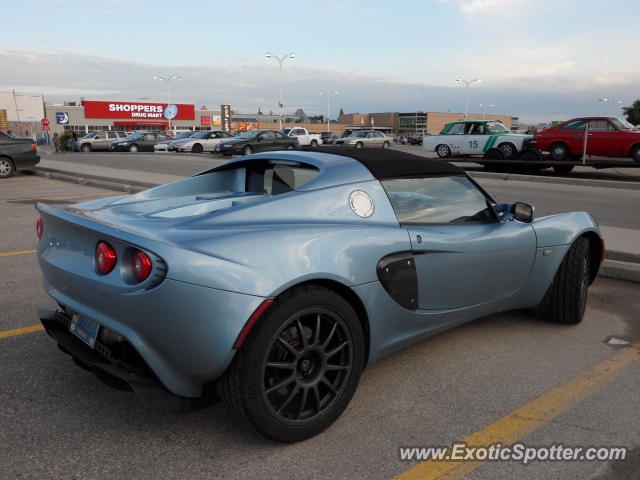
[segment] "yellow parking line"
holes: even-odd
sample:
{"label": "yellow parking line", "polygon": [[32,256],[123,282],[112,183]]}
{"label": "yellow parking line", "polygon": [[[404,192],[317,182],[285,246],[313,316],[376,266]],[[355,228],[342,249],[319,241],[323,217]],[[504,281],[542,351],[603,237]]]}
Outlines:
{"label": "yellow parking line", "polygon": [[35,332],[43,330],[43,326],[39,324],[33,325],[16,329],[5,331],[0,331],[0,339],[21,335]]}
{"label": "yellow parking line", "polygon": [[[602,384],[628,366],[640,360],[640,344],[635,344],[620,351],[608,359],[588,369],[573,379],[526,404],[462,440],[468,446],[481,446],[488,447],[498,442],[504,445],[511,445],[527,436],[559,415],[579,403],[599,388]],[[401,480],[460,479],[486,462],[440,461],[429,460],[415,466],[397,476],[392,480]]]}
{"label": "yellow parking line", "polygon": [[35,250],[28,250],[20,251],[8,252],[0,253],[0,257],[12,256],[16,255],[31,254],[36,252],[37,250],[33,249]]}
{"label": "yellow parking line", "polygon": [[0,202],[4,202],[11,203],[27,201],[44,201],[48,200],[69,199],[91,197],[99,197],[114,196],[121,192],[110,192],[112,193],[100,194],[92,194],[88,193],[83,195],[57,196],[40,197],[26,198],[20,198],[12,199],[0,200]]}

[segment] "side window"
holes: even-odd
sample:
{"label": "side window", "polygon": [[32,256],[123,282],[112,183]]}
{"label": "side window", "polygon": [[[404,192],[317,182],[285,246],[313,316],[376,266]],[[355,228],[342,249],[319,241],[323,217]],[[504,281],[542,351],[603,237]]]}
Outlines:
{"label": "side window", "polygon": [[384,137],[382,136],[384,135],[380,132],[376,131],[377,132],[374,132],[375,137],[380,138]]}
{"label": "side window", "polygon": [[106,134],[103,132],[98,134],[93,138],[97,140],[102,140],[106,139]]}
{"label": "side window", "polygon": [[148,141],[152,141],[156,140],[156,134],[151,133],[144,135],[144,140]]}
{"label": "side window", "polygon": [[585,129],[585,123],[587,123],[583,120],[576,120],[558,128],[559,130],[578,131],[584,131]]}
{"label": "side window", "polygon": [[449,135],[463,135],[465,132],[465,124],[461,123],[457,123],[453,125],[452,125],[447,133]]}
{"label": "side window", "polygon": [[275,138],[274,132],[268,131],[266,132],[264,132],[261,136],[263,140],[271,140]]}
{"label": "side window", "polygon": [[483,124],[477,123],[479,124],[472,124],[472,127],[469,133],[473,135],[482,135],[486,134],[485,128]]}
{"label": "side window", "polygon": [[435,176],[431,177],[391,179],[381,181],[400,223],[431,224],[441,224],[445,223],[460,224],[471,222],[476,223],[492,223],[497,221],[494,212],[487,199],[479,189],[465,176]]}
{"label": "side window", "polygon": [[111,132],[107,132],[107,135],[109,139],[113,139],[117,138],[117,136],[116,132],[109,131]]}
{"label": "side window", "polygon": [[606,119],[598,119],[596,120],[590,120],[589,123],[589,130],[592,131],[600,131],[602,132],[607,131],[611,131],[615,130]]}

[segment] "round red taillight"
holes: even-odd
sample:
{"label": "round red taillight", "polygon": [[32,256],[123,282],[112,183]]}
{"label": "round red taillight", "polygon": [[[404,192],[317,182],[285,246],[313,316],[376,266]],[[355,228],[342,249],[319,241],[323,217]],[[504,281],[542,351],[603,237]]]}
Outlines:
{"label": "round red taillight", "polygon": [[99,272],[103,274],[107,274],[113,270],[117,262],[117,255],[115,250],[112,246],[102,240],[97,246],[95,255],[96,265]]}
{"label": "round red taillight", "polygon": [[41,239],[43,234],[43,222],[42,218],[40,218],[37,220],[36,227],[36,231],[38,239]]}
{"label": "round red taillight", "polygon": [[152,270],[152,262],[148,255],[142,251],[138,250],[133,256],[133,270],[135,274],[139,281],[143,281],[148,278]]}

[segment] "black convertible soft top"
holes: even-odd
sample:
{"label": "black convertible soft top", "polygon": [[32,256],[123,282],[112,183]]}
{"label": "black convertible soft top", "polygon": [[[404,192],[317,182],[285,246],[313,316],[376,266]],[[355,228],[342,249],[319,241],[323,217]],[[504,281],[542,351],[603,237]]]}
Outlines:
{"label": "black convertible soft top", "polygon": [[375,178],[380,179],[439,174],[451,174],[455,175],[464,174],[464,170],[445,161],[411,154],[397,150],[385,149],[320,146],[316,147],[303,147],[299,150],[325,153],[346,156],[357,160],[369,170]]}

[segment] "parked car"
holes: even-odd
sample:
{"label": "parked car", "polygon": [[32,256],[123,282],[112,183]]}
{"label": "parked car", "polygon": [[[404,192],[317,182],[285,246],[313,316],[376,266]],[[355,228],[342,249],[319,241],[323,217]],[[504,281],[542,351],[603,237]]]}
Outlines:
{"label": "parked car", "polygon": [[232,139],[218,143],[215,148],[215,152],[220,153],[226,156],[236,154],[248,155],[252,153],[273,150],[295,149],[298,145],[296,140],[283,134],[282,132],[274,130],[253,130],[244,132]]}
{"label": "parked car", "polygon": [[155,143],[162,141],[171,140],[170,136],[164,133],[158,132],[138,132],[123,139],[117,140],[111,143],[110,151],[127,151],[131,152],[148,151],[153,151]]}
{"label": "parked car", "polygon": [[101,130],[99,131],[93,131],[83,137],[78,139],[78,147],[83,152],[89,152],[99,150],[110,150],[110,146],[112,142],[120,139],[127,138],[127,133],[123,131],[114,131]]}
{"label": "parked car", "polygon": [[198,153],[214,151],[216,144],[234,137],[230,134],[223,131],[200,131],[187,138],[177,139],[170,143],[169,149],[173,151]]}
{"label": "parked car", "polygon": [[172,142],[188,138],[197,133],[193,131],[186,131],[175,134],[177,135],[168,140],[161,141],[154,144],[154,152],[169,152],[169,146]]}
{"label": "parked car", "polygon": [[363,369],[396,350],[462,323],[499,312],[531,309],[557,323],[576,324],[583,320],[589,286],[597,275],[604,249],[597,223],[587,212],[571,212],[535,219],[533,206],[523,203],[499,204],[458,166],[394,150],[382,152],[330,147],[307,147],[307,151],[272,152],[240,157],[186,179],[134,194],[98,199],[75,205],[39,205],[37,257],[44,277],[44,288],[57,304],[58,311],[39,311],[43,326],[66,354],[109,384],[128,384],[142,402],[153,407],[182,411],[202,405],[213,390],[243,422],[265,436],[280,442],[300,441],[320,433],[338,418],[353,396]]}
{"label": "parked car", "polygon": [[588,125],[587,149],[586,153],[590,155],[624,157],[631,157],[636,163],[640,163],[640,131],[627,121],[616,117],[578,117],[540,131],[533,137],[538,149],[545,152],[549,152],[552,159],[558,161],[567,160],[573,157],[578,157],[583,154],[585,145],[584,140],[585,131]]}
{"label": "parked car", "polygon": [[321,143],[324,144],[331,144],[334,140],[338,138],[338,135],[334,132],[321,132],[320,137],[321,135]]}
{"label": "parked car", "polygon": [[423,143],[423,134],[415,134],[407,137],[407,143],[413,145],[422,145]]}
{"label": "parked car", "polygon": [[333,145],[344,146],[351,146],[357,148],[370,147],[386,149],[390,147],[391,143],[393,142],[393,138],[386,135],[380,131],[370,130],[360,130],[352,132],[348,137],[343,137],[335,140]]}
{"label": "parked car", "polygon": [[285,128],[281,131],[288,137],[297,140],[298,145],[303,146],[311,146],[315,147],[322,143],[321,134],[313,134],[309,132],[306,128],[300,127],[295,127],[293,128]]}
{"label": "parked car", "polygon": [[520,153],[529,147],[532,136],[513,133],[500,121],[475,120],[452,122],[446,125],[438,135],[424,135],[423,140],[423,150],[430,152],[436,152],[440,158],[467,155],[483,155],[488,158],[501,159],[510,159],[517,158]]}
{"label": "parked car", "polygon": [[9,178],[18,170],[35,166],[40,160],[37,150],[36,143],[30,138],[19,138],[0,132],[0,178]]}

